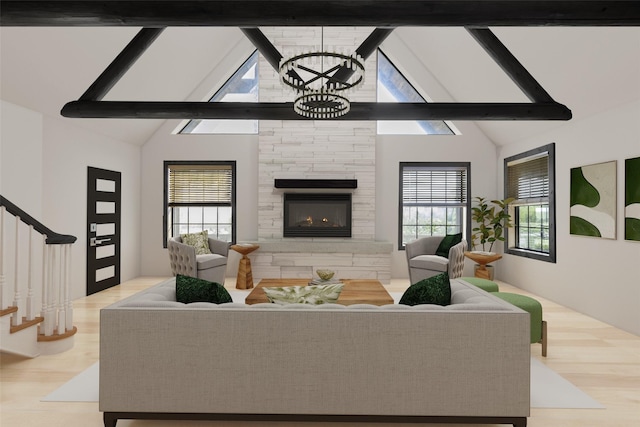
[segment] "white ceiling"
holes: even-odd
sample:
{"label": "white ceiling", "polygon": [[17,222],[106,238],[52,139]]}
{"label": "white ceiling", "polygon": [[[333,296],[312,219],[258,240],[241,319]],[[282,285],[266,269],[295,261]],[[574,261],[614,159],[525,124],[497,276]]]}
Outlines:
{"label": "white ceiling", "polygon": [[[640,99],[640,27],[532,27],[524,28],[502,27],[491,29],[555,100],[568,106],[572,111],[575,120]],[[56,118],[65,103],[79,98],[82,94],[139,30],[128,27],[57,27],[53,28],[2,27],[0,31],[0,98]],[[152,100],[178,101],[187,99],[211,72],[244,37],[236,27],[179,27],[166,30],[104,99],[111,100]],[[482,102],[527,102],[526,98],[479,46],[463,28],[399,28],[394,31],[415,54],[455,101]],[[85,119],[63,119],[85,128],[133,144],[142,145],[161,125],[161,120]],[[512,143],[562,125],[562,121],[484,121],[477,124],[498,145]]]}

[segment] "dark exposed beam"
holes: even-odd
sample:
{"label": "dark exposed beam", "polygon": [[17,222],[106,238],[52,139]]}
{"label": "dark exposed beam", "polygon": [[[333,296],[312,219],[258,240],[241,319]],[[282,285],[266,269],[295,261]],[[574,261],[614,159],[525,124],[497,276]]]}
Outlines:
{"label": "dark exposed beam", "polygon": [[44,1],[2,0],[0,11],[0,25],[23,26],[129,26],[152,27],[175,26],[223,26],[246,27],[273,26],[358,26],[390,27],[409,26],[549,26],[640,26],[640,2],[636,0],[622,1],[597,1],[554,0],[540,1],[485,0],[466,1],[462,0],[421,1],[417,0],[327,0],[302,1],[288,0],[265,0],[139,1],[80,1],[48,0]]}
{"label": "dark exposed beam", "polygon": [[[356,50],[356,53],[366,60],[374,52],[393,30],[393,28],[376,28],[362,43]],[[345,82],[353,75],[354,71],[350,68],[342,67],[334,73],[334,78],[340,81]]]}
{"label": "dark exposed beam", "polygon": [[[309,120],[293,112],[293,103],[219,103],[197,102],[140,102],[118,101],[74,101],[65,105],[61,113],[64,117],[77,118],[119,118],[142,119],[250,119],[273,120]],[[566,106],[556,103],[535,104],[531,103],[390,103],[359,102],[351,104],[351,111],[346,115],[334,120],[570,120],[571,112]]]}
{"label": "dark exposed beam", "polygon": [[279,69],[280,62],[283,57],[276,47],[273,45],[259,28],[240,28],[243,33],[252,43],[275,70],[278,71]]}
{"label": "dark exposed beam", "polygon": [[136,35],[95,81],[80,98],[80,100],[101,100],[155,40],[162,32],[165,28],[142,28]]}
{"label": "dark exposed beam", "polygon": [[511,53],[489,29],[485,28],[466,28],[471,35],[483,48],[511,79],[525,94],[532,102],[553,102],[552,98],[545,90],[526,69]]}

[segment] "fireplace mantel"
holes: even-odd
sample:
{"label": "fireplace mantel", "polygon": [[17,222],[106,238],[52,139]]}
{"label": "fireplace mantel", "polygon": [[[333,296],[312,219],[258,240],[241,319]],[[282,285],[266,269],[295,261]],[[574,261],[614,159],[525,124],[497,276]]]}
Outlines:
{"label": "fireplace mantel", "polygon": [[281,189],[357,189],[357,179],[274,179],[274,187]]}
{"label": "fireplace mantel", "polygon": [[352,239],[341,241],[326,241],[292,239],[270,240],[261,240],[253,243],[260,245],[260,252],[285,253],[285,252],[306,253],[346,253],[369,254],[390,254],[393,249],[393,243],[389,242],[379,241],[358,240]]}

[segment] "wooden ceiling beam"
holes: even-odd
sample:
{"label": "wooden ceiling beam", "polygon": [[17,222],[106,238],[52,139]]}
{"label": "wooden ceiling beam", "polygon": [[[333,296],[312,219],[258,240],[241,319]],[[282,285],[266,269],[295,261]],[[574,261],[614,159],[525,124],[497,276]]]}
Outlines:
{"label": "wooden ceiling beam", "polygon": [[82,100],[101,100],[140,57],[156,39],[163,32],[164,28],[142,28],[136,35],[79,99]]}
{"label": "wooden ceiling beam", "polygon": [[384,27],[419,26],[640,26],[640,1],[607,1],[545,0],[523,1],[501,0],[443,0],[439,1],[399,0],[318,0],[312,1],[278,0],[224,0],[122,1],[46,0],[42,1],[2,0],[0,11],[0,26],[127,26],[150,27],[179,26],[221,26],[244,27],[275,26],[363,26]]}
{"label": "wooden ceiling beam", "polygon": [[[199,102],[148,102],[126,101],[73,101],[66,104],[60,113],[65,117],[74,118],[162,119],[239,119],[278,120],[310,120],[295,113],[292,103],[275,103],[227,102],[223,103]],[[572,115],[567,107],[558,103],[396,103],[352,102],[350,111],[347,115],[331,120],[569,120]]]}
{"label": "wooden ceiling beam", "polygon": [[510,78],[523,92],[532,102],[539,102],[543,103],[554,102],[552,98],[546,91],[528,71],[490,30],[486,28],[466,28],[470,34]]}

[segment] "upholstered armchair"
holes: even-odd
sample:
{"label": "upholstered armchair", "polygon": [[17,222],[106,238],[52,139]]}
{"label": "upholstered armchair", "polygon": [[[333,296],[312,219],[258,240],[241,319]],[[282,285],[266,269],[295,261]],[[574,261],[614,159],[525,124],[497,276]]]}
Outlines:
{"label": "upholstered armchair", "polygon": [[445,236],[428,236],[416,240],[405,245],[405,250],[409,272],[410,283],[414,284],[422,280],[447,271],[451,279],[463,276],[464,260],[464,254],[467,244],[465,239],[450,248],[447,257],[436,255],[436,252]]}
{"label": "upholstered armchair", "polygon": [[228,242],[222,241],[212,238],[208,238],[208,242],[211,254],[196,255],[196,251],[195,247],[183,243],[181,237],[174,237],[169,239],[167,244],[170,258],[170,263],[173,275],[181,274],[186,276],[195,277],[220,284],[224,284],[229,246]]}

